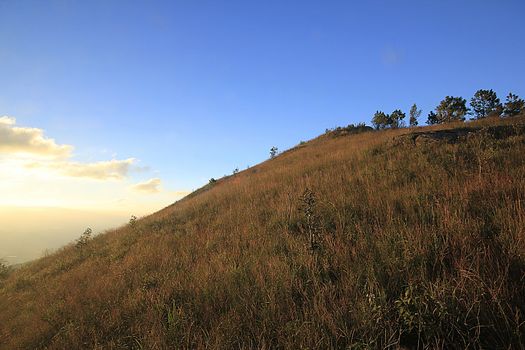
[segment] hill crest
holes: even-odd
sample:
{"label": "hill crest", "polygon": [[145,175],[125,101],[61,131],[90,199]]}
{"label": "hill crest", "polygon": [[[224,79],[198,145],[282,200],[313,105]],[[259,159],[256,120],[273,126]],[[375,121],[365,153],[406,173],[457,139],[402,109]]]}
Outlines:
{"label": "hill crest", "polygon": [[21,268],[4,279],[0,287],[0,348],[266,348],[351,348],[412,347],[460,348],[465,347],[503,348],[523,346],[525,291],[521,281],[525,274],[525,202],[524,116],[511,118],[345,135],[329,132],[261,164],[219,180],[155,214],[110,231],[79,246],[72,245]]}

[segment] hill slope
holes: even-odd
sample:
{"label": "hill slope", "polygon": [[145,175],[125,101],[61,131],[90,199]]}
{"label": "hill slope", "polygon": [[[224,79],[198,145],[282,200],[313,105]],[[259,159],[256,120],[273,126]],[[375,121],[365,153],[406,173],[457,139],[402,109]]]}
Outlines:
{"label": "hill slope", "polygon": [[0,349],[33,348],[70,349],[74,348],[145,349],[186,348],[358,348],[409,347],[464,348],[470,345],[486,348],[525,347],[525,117],[500,120],[485,120],[473,123],[364,133],[356,135],[326,134],[262,164],[216,182],[149,217],[95,238],[79,248],[72,245],[12,273],[0,283]]}

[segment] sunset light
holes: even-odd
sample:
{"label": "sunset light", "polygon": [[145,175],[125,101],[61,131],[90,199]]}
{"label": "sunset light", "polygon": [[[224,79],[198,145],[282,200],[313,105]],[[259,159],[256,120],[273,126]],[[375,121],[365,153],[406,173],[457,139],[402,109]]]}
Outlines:
{"label": "sunset light", "polygon": [[0,350],[24,349],[281,350],[525,349],[525,46],[525,0],[263,0],[0,0]]}

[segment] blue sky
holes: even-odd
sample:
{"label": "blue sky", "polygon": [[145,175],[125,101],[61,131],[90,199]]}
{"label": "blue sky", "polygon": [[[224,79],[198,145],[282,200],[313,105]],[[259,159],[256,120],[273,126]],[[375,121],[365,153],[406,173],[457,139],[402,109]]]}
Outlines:
{"label": "blue sky", "polygon": [[160,177],[164,187],[173,191],[195,189],[212,178],[265,160],[272,145],[285,149],[321,133],[327,128],[370,120],[376,110],[408,109],[414,101],[422,108],[424,117],[446,95],[460,95],[469,99],[478,88],[493,88],[502,99],[510,90],[523,97],[525,72],[522,67],[525,60],[523,15],[525,11],[524,1],[270,1],[46,1],[2,0],[0,4],[0,114],[16,118],[17,125],[38,128],[59,144],[74,145],[74,161],[83,162],[135,158],[148,170],[134,172],[129,175],[135,182]]}

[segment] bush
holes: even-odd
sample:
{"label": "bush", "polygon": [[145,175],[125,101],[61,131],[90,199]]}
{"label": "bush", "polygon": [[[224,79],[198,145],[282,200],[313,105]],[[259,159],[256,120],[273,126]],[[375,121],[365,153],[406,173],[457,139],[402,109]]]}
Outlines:
{"label": "bush", "polygon": [[0,280],[2,280],[6,278],[9,274],[11,270],[11,269],[7,264],[0,260]]}
{"label": "bush", "polygon": [[278,148],[274,146],[270,149],[270,157],[271,159],[275,158],[278,152]]}
{"label": "bush", "polygon": [[327,129],[327,133],[333,133],[333,135],[337,136],[341,136],[357,134],[364,132],[373,131],[372,127],[368,126],[364,123],[358,123],[357,125],[351,124],[345,127],[337,127],[333,129]]}
{"label": "bush", "polygon": [[88,227],[76,241],[76,245],[75,245],[77,249],[81,249],[85,247],[91,239],[92,237],[92,229]]}

